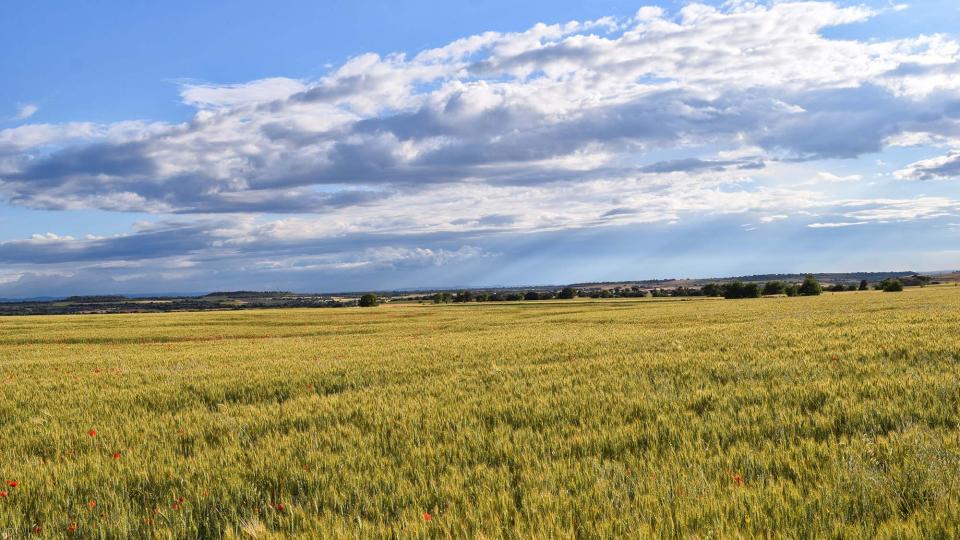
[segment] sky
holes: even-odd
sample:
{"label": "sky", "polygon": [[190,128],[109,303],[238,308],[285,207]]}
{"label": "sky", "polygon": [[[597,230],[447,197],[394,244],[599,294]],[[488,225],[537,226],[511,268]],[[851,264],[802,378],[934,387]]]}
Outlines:
{"label": "sky", "polygon": [[242,289],[316,292],[525,285],[650,278],[721,276],[815,271],[948,270],[960,268],[960,9],[954,0],[835,2],[547,0],[419,0],[86,2],[13,0],[0,4],[0,297],[189,292]]}

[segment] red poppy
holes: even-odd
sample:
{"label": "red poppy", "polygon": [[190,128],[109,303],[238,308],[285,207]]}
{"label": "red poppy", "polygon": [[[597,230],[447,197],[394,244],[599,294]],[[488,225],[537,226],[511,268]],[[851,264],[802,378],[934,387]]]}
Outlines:
{"label": "red poppy", "polygon": [[41,534],[43,530],[42,527],[38,526],[36,526],[34,530],[34,533],[37,534]]}
{"label": "red poppy", "polygon": [[743,477],[739,474],[735,474],[733,475],[732,476],[733,480],[738,486],[742,486],[744,485],[744,481]]}
{"label": "red poppy", "polygon": [[423,520],[426,522],[428,522],[432,520],[432,515],[428,512],[424,512],[423,515]]}
{"label": "red poppy", "polygon": [[121,458],[121,454],[120,452],[116,452],[112,454],[113,459],[116,460],[120,459]]}
{"label": "red poppy", "polygon": [[282,503],[276,503],[274,506],[275,510],[279,512],[284,512],[285,510],[285,505]]}
{"label": "red poppy", "polygon": [[94,429],[92,429],[88,431],[88,433],[90,437],[94,437],[97,435],[97,431]]}
{"label": "red poppy", "polygon": [[183,503],[185,501],[184,497],[180,496],[182,497],[179,497],[177,502],[179,503]]}
{"label": "red poppy", "polygon": [[18,486],[18,482],[16,481],[8,480],[7,483],[8,486],[12,488],[16,488]]}
{"label": "red poppy", "polygon": [[88,504],[89,507],[92,508],[96,507],[97,504],[95,500],[91,500]]}
{"label": "red poppy", "polygon": [[8,492],[6,491],[0,491],[0,498],[5,498],[8,496]]}
{"label": "red poppy", "polygon": [[75,523],[70,523],[67,528],[68,532],[72,533],[77,531],[77,524]]}

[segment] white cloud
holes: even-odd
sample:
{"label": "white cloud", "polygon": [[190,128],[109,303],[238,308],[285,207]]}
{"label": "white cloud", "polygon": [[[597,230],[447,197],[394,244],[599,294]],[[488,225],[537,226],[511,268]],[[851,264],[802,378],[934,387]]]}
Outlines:
{"label": "white cloud", "polygon": [[639,8],[635,15],[634,20],[642,22],[646,22],[661,18],[663,17],[664,13],[663,9],[658,6],[644,6]]}
{"label": "white cloud", "polygon": [[787,215],[781,214],[779,215],[770,215],[761,217],[760,220],[764,224],[771,223],[782,220],[788,219],[790,217]]}
{"label": "white cloud", "polygon": [[812,223],[807,226],[810,228],[842,228],[846,227],[864,225],[869,224],[869,222],[864,221],[862,222],[822,222]]}
{"label": "white cloud", "polygon": [[211,108],[234,107],[274,101],[287,98],[308,88],[306,84],[300,81],[291,79],[278,77],[258,80],[243,84],[229,85],[215,85],[190,83],[184,84],[181,90],[181,97],[186,104],[202,108]]}
{"label": "white cloud", "polygon": [[915,162],[902,169],[895,171],[893,175],[902,180],[943,180],[947,179],[960,178],[960,151],[956,151],[949,154]]}
{"label": "white cloud", "polygon": [[[902,66],[944,66],[956,61],[956,43],[943,37],[882,41],[830,40],[819,33],[824,27],[869,19],[875,11],[823,2],[779,2],[770,5],[737,0],[719,9],[691,3],[673,21],[659,8],[640,9],[633,25],[618,26],[608,19],[536,26],[523,33],[482,33],[413,56],[361,54],[314,82],[278,77],[231,85],[185,84],[183,101],[200,109],[192,123],[171,125],[130,122],[110,125],[78,124],[24,126],[0,132],[0,190],[19,205],[43,208],[91,207],[158,212],[251,211],[321,211],[359,199],[351,186],[427,186],[434,183],[534,184],[552,181],[590,181],[597,176],[630,180],[631,168],[646,152],[666,148],[695,149],[734,139],[737,144],[720,150],[721,158],[747,148],[754,156],[849,157],[876,150],[895,137],[901,124],[926,112],[926,106],[914,99],[895,102],[895,92],[906,91],[916,70],[895,73]],[[320,196],[311,191],[316,186],[340,185],[345,197]],[[924,89],[951,89],[949,82],[924,81]],[[935,128],[913,123],[911,133],[924,134]],[[884,109],[893,105],[908,109],[898,115]],[[77,151],[83,140],[97,146]]]}
{"label": "white cloud", "polygon": [[17,120],[24,120],[29,118],[33,116],[39,109],[36,105],[27,103],[28,104],[22,104],[18,106],[17,112],[14,117]]}
{"label": "white cloud", "polygon": [[863,176],[859,174],[854,174],[842,176],[827,172],[818,172],[815,179],[820,182],[838,183],[847,182],[858,182],[862,180]]}

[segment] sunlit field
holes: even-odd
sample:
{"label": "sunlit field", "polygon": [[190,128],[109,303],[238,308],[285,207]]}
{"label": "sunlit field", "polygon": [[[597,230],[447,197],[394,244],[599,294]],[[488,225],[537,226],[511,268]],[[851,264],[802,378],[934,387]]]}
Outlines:
{"label": "sunlit field", "polygon": [[164,314],[3,318],[0,323],[0,537],[100,538],[355,537],[607,538],[612,537],[959,537],[960,528],[960,288],[947,285],[897,293],[857,292],[798,298],[589,301],[454,305],[398,305],[367,309],[314,309]]}

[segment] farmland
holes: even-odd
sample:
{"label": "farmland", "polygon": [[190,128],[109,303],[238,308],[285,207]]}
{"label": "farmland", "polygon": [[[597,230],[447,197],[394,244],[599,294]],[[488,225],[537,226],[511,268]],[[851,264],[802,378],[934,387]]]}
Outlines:
{"label": "farmland", "polygon": [[958,537],[960,524],[960,287],[940,286],[895,293],[855,292],[800,298],[587,300],[439,306],[417,304],[333,310],[285,309],[258,311],[0,318],[0,537],[158,538],[311,536],[329,538],[537,537],[550,538],[776,536],[793,537]]}

